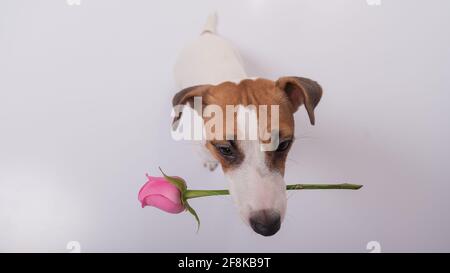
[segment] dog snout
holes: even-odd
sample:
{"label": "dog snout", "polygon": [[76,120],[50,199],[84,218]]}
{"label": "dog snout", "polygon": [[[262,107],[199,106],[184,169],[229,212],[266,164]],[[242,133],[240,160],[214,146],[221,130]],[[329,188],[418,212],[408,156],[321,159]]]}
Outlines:
{"label": "dog snout", "polygon": [[271,236],[275,234],[280,229],[281,221],[280,213],[279,213],[274,210],[258,210],[260,211],[253,212],[250,217],[249,220],[250,225],[255,232],[261,235],[266,236]]}

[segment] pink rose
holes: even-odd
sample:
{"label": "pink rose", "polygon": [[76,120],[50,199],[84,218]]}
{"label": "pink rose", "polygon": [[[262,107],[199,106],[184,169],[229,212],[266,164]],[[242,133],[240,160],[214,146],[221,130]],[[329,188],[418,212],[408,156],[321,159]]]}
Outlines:
{"label": "pink rose", "polygon": [[142,207],[149,206],[153,206],[169,213],[174,213],[174,214],[183,212],[185,208],[181,200],[181,193],[179,189],[174,185],[162,177],[152,177],[147,174],[148,182],[143,185],[138,194],[138,198],[142,205]]}

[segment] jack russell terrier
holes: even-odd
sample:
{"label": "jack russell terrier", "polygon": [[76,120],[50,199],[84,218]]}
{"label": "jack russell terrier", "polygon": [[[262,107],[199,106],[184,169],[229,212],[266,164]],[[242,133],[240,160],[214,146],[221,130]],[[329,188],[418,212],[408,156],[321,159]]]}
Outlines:
{"label": "jack russell terrier", "polygon": [[[287,200],[284,178],[286,157],[294,140],[294,114],[300,106],[304,105],[312,125],[315,123],[314,110],[322,96],[321,86],[313,80],[300,77],[282,77],[275,81],[261,78],[248,78],[239,55],[228,42],[216,34],[217,15],[213,14],[208,19],[201,35],[181,52],[176,63],[174,72],[179,91],[173,98],[173,107],[182,107],[174,116],[173,129],[177,129],[187,110],[200,117],[202,125],[206,124],[212,117],[193,110],[195,98],[201,98],[201,107],[215,106],[227,113],[228,106],[233,106],[235,111],[229,116],[222,118],[227,127],[226,133],[214,134],[206,132],[206,140],[202,141],[202,145],[206,150],[212,160],[208,160],[207,166],[213,171],[219,162],[229,183],[230,192],[244,222],[252,227],[255,232],[264,236],[271,236],[278,231],[285,215]],[[256,113],[255,106],[276,106],[277,113],[267,112],[270,121],[262,125],[260,119],[261,113]],[[254,125],[258,127],[258,137],[252,140],[239,138],[239,133]],[[272,142],[276,137],[276,146],[272,149],[262,149],[262,145]],[[260,134],[262,128],[271,133],[269,138],[261,139]],[[277,123],[276,129],[270,124]],[[272,120],[276,113],[276,121]]]}

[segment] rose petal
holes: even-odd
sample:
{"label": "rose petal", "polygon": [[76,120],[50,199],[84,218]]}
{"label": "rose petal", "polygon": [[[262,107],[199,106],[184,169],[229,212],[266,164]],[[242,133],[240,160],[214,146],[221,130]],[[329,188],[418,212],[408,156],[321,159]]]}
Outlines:
{"label": "rose petal", "polygon": [[138,199],[141,203],[143,208],[147,205],[156,207],[170,213],[179,213],[185,209],[182,203],[181,198],[181,193],[179,189],[164,178],[162,177],[152,177],[147,174],[148,182],[144,184],[140,190],[138,195]]}
{"label": "rose petal", "polygon": [[175,214],[180,213],[185,210],[184,206],[181,204],[174,203],[170,200],[162,195],[156,194],[154,195],[150,195],[144,198],[142,202],[142,207],[148,206],[152,206],[160,209],[166,212]]}

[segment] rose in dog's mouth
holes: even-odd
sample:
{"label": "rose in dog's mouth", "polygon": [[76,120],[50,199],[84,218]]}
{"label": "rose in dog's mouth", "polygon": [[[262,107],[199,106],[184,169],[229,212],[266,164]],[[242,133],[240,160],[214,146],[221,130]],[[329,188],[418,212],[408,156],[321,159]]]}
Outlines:
{"label": "rose in dog's mouth", "polygon": [[[177,214],[187,210],[196,218],[199,229],[200,223],[199,217],[196,212],[189,204],[187,200],[195,198],[219,195],[229,195],[229,190],[194,190],[188,189],[185,180],[180,177],[167,175],[161,170],[163,177],[155,177],[146,175],[148,180],[141,188],[138,195],[138,199],[142,207],[151,206],[158,208],[168,213]],[[267,210],[262,210],[254,213],[250,219],[250,225],[255,232],[264,236],[272,236],[279,230],[281,222],[279,212]],[[295,184],[286,186],[286,190],[301,190],[324,189],[341,189],[356,190],[360,189],[362,185],[344,183],[339,184]]]}

